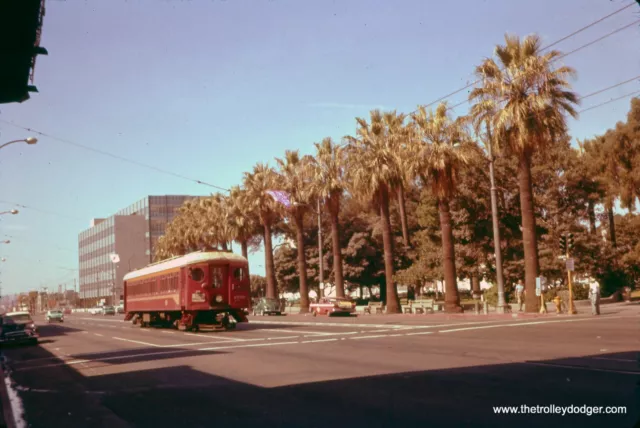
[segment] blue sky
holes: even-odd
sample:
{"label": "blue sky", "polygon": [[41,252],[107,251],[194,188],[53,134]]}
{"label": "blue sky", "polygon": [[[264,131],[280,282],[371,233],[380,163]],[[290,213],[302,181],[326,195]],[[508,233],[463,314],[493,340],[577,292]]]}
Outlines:
{"label": "blue sky", "polygon": [[[239,183],[243,174],[257,162],[271,161],[289,148],[312,154],[314,142],[328,136],[338,139],[354,131],[354,119],[377,107],[409,112],[473,81],[473,69],[509,31],[523,36],[535,32],[548,44],[630,2],[617,0],[500,0],[443,2],[390,0],[310,1],[119,0],[47,1],[41,43],[50,53],[37,59],[35,82],[40,92],[23,104],[0,104],[0,119],[224,187]],[[7,259],[0,267],[3,294],[72,282],[77,264],[77,236],[93,217],[105,217],[149,194],[209,194],[211,188],[112,159],[44,136],[36,146],[12,145],[0,151],[0,199],[51,212],[23,209],[19,215],[1,217],[0,235],[11,235],[11,244],[0,244],[0,255]],[[584,95],[640,74],[640,26],[635,26],[566,58],[565,63],[578,69],[574,91]],[[625,117],[630,101],[626,99],[586,113],[577,121],[571,121],[571,134],[579,139],[601,133]],[[640,18],[640,8],[633,7],[556,46],[566,52]],[[584,108],[640,88],[638,81],[585,100]],[[0,122],[0,143],[30,136],[29,132]],[[262,252],[251,256],[252,272],[264,273]],[[454,104],[464,99],[464,92],[450,99]],[[0,202],[0,212],[15,206]],[[455,110],[459,114],[466,114],[466,105]]]}

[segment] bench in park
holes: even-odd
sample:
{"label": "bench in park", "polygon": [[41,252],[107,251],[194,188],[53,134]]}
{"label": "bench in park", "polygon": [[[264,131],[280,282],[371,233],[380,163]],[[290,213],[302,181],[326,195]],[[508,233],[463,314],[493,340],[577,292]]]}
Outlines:
{"label": "bench in park", "polygon": [[372,308],[375,308],[375,313],[383,313],[383,303],[381,302],[369,302],[367,306],[364,307],[364,313],[367,314],[365,313],[371,314],[372,312]]}
{"label": "bench in park", "polygon": [[412,302],[412,308],[416,313],[424,313],[426,314],[428,310],[430,313],[434,313],[435,301],[434,299],[418,299]]}

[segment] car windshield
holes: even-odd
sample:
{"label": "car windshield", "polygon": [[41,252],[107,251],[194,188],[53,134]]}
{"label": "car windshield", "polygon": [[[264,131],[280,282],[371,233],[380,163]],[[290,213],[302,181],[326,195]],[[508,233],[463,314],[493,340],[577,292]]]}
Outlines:
{"label": "car windshield", "polygon": [[50,314],[54,315],[58,315],[62,314],[62,311],[56,310],[52,311],[50,311]]}
{"label": "car windshield", "polygon": [[29,314],[17,314],[15,315],[5,315],[5,321],[14,322],[30,322],[31,318]]}

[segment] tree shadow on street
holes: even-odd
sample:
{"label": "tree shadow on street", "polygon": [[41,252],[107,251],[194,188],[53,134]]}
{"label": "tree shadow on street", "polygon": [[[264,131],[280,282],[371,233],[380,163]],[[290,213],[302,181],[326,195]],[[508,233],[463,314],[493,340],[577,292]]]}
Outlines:
{"label": "tree shadow on street", "polygon": [[[21,391],[28,422],[32,428],[44,427],[123,426],[164,428],[178,426],[201,427],[221,426],[236,427],[323,427],[334,425],[357,427],[429,426],[434,427],[567,427],[633,427],[639,415],[640,391],[640,370],[637,352],[613,353],[568,358],[421,371],[293,384],[286,384],[286,379],[272,387],[263,387],[249,379],[242,382],[227,377],[227,363],[233,355],[212,360],[211,368],[216,374],[202,372],[184,364],[169,366],[171,358],[208,355],[204,352],[178,349],[171,355],[166,349],[144,348],[143,349],[74,356],[89,360],[98,369],[106,364],[122,364],[123,372],[104,374],[83,368],[84,376],[72,366],[61,364],[46,370],[16,371],[12,375],[18,384],[34,389]],[[523,406],[627,406],[627,415],[537,414],[515,415],[495,414],[494,406]],[[139,364],[132,372],[126,363],[164,360],[163,367],[140,370]],[[57,392],[37,392],[38,387]]]}

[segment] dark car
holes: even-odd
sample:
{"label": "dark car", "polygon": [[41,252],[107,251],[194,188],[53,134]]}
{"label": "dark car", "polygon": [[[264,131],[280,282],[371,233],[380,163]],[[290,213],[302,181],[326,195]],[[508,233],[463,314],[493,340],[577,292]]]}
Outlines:
{"label": "dark car", "polygon": [[27,312],[10,312],[0,316],[0,344],[11,343],[21,343],[38,344],[38,334],[37,329],[29,313]]}
{"label": "dark car", "polygon": [[283,310],[280,300],[273,298],[268,298],[265,297],[261,298],[257,298],[253,300],[252,311],[254,315],[268,315],[273,314],[280,315]]}
{"label": "dark car", "polygon": [[103,309],[103,314],[106,315],[115,315],[116,313],[116,311],[114,307],[112,306],[104,306]]}

